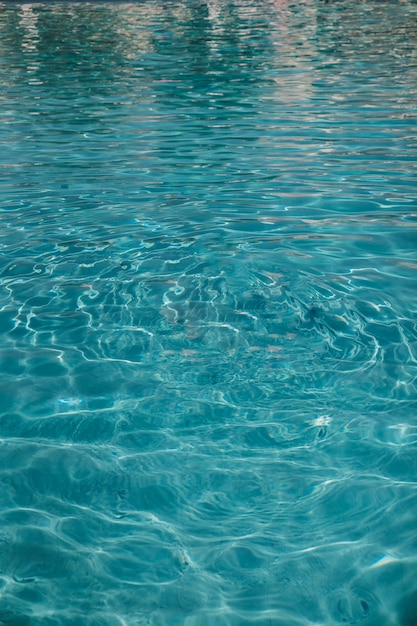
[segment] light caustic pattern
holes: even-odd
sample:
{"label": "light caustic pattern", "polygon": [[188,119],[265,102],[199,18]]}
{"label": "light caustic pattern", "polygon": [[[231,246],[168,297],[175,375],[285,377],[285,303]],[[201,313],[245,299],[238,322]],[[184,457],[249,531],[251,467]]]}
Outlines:
{"label": "light caustic pattern", "polygon": [[417,619],[417,465],[416,376],[417,354],[416,56],[417,10],[415,3],[238,0],[154,1],[136,3],[0,2],[0,166],[1,170],[0,255],[0,623],[12,626],[313,626],[415,626]]}

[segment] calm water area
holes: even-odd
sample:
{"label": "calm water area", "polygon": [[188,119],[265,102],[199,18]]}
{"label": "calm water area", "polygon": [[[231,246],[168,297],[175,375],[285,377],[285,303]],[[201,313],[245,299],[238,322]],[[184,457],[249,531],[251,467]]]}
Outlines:
{"label": "calm water area", "polygon": [[410,0],[144,0],[140,2],[0,2],[0,623],[10,626],[417,626],[417,2]]}

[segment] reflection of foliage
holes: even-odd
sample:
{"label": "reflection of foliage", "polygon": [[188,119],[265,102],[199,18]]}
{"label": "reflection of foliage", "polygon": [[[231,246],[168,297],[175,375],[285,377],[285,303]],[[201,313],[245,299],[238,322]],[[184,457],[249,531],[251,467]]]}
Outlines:
{"label": "reflection of foliage", "polygon": [[[271,29],[262,11],[255,13],[233,1],[221,12],[212,15],[212,9],[206,2],[194,3],[179,2],[163,5],[148,3],[120,7],[106,4],[85,4],[24,5],[5,8],[2,18],[0,47],[4,63],[16,70],[15,78],[19,75],[24,81],[27,67],[35,64],[37,77],[51,86],[59,86],[62,77],[70,77],[81,85],[94,82],[115,80],[120,73],[138,70],[145,81],[163,75],[166,68],[171,74],[174,64],[176,74],[198,82],[198,75],[230,75],[232,69],[235,73],[235,80],[256,81],[259,59],[271,44]],[[143,64],[139,70],[137,63]]]}
{"label": "reflection of foliage", "polygon": [[119,68],[123,61],[125,43],[122,30],[119,26],[117,17],[108,6],[63,5],[38,5],[7,8],[2,20],[2,37],[1,50],[4,61],[15,70],[14,77],[20,77],[24,81],[29,77],[37,79],[50,87],[62,88],[62,78],[71,79],[73,88],[99,80],[106,82],[113,80],[115,66]]}
{"label": "reflection of foliage", "polygon": [[[416,56],[417,19],[413,19],[412,3],[403,2],[400,10],[393,11],[389,2],[354,2],[348,3],[336,1],[332,2],[317,3],[317,32],[321,50],[327,53],[332,53],[341,58],[352,57],[363,64],[380,62],[380,56],[387,53],[387,41],[390,42],[390,56]],[[362,18],[358,19],[358,10],[361,10]]]}
{"label": "reflection of foliage", "polygon": [[252,61],[259,57],[263,56],[271,44],[270,38],[271,28],[262,16],[261,10],[257,19],[250,13],[240,10],[237,4],[229,3],[215,19],[211,18],[208,5],[204,2],[189,7],[183,6],[181,11],[174,11],[168,23],[172,24],[171,32],[158,33],[152,40],[156,51],[163,55],[173,56],[177,55],[184,59],[183,66],[184,72],[198,74],[210,72],[219,75],[227,73],[232,69],[237,73],[236,78],[242,73],[247,74],[251,69]]}

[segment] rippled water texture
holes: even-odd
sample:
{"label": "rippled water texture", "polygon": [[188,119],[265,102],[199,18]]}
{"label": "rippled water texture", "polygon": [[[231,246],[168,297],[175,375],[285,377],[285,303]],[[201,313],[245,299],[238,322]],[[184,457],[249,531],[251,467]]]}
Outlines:
{"label": "rippled water texture", "polygon": [[153,0],[136,3],[0,3],[0,160],[1,178],[0,247],[0,623],[10,626],[339,626],[417,626],[417,455],[416,384],[417,347],[417,4],[409,1]]}

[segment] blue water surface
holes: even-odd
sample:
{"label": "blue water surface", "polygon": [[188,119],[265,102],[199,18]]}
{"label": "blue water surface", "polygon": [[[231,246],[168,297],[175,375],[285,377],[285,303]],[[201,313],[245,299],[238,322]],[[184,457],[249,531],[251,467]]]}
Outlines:
{"label": "blue water surface", "polygon": [[417,2],[390,0],[145,0],[141,2],[0,2],[0,413],[0,624],[11,626],[417,626]]}

